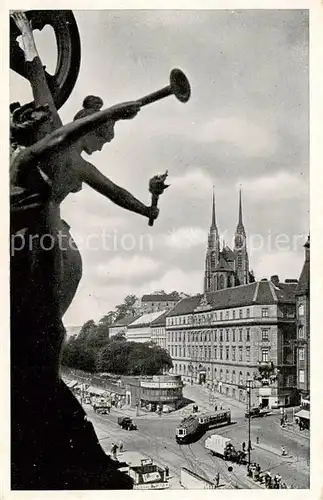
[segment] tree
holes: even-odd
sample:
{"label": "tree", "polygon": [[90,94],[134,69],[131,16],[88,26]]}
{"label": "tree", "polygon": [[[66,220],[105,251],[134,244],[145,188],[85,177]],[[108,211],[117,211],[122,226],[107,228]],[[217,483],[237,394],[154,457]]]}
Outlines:
{"label": "tree", "polygon": [[134,307],[135,302],[138,300],[137,296],[133,294],[126,296],[123,303],[116,306],[117,312],[116,311],[115,322],[116,322],[126,316],[131,315],[135,315],[136,311]]}

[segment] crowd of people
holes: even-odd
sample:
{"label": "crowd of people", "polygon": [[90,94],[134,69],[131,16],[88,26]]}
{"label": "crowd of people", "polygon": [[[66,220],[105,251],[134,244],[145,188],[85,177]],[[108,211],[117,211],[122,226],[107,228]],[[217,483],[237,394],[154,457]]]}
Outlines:
{"label": "crowd of people", "polygon": [[269,489],[289,489],[285,482],[282,481],[282,476],[277,473],[273,478],[270,471],[262,471],[260,465],[256,463],[252,463],[248,469],[247,475],[255,481],[258,482],[264,486]]}

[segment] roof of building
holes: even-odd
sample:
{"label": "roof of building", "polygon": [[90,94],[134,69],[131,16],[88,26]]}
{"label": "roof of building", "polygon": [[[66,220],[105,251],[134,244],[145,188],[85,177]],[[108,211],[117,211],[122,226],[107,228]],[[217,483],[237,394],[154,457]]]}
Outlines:
{"label": "roof of building", "polygon": [[175,301],[179,300],[177,295],[175,294],[147,294],[142,296],[142,302],[160,302]]}
{"label": "roof of building", "polygon": [[304,295],[308,294],[310,287],[310,239],[308,236],[308,239],[304,246],[305,248],[305,259],[301,274],[299,280],[296,292],[297,295]]}
{"label": "roof of building", "polygon": [[225,246],[221,252],[224,257],[226,261],[231,262],[235,261],[235,257],[236,259],[234,252],[227,246]]}
{"label": "roof of building", "polygon": [[168,312],[163,310],[164,311],[158,311],[144,314],[139,317],[134,321],[128,325],[128,328],[136,327],[140,326],[149,325],[155,320],[166,312]]}
{"label": "roof of building", "polygon": [[151,326],[157,327],[158,326],[166,326],[166,316],[168,311],[165,311],[164,313],[159,316],[154,320],[151,322]]}
{"label": "roof of building", "polygon": [[234,272],[233,268],[232,268],[223,255],[222,252],[220,252],[219,257],[219,261],[215,270],[215,271],[219,271]]}
{"label": "roof of building", "polygon": [[229,288],[213,292],[207,292],[203,295],[197,295],[193,297],[182,299],[166,316],[175,316],[192,313],[198,306],[203,297],[206,297],[207,301],[210,305],[209,310],[222,309],[257,304],[262,305],[267,305],[274,304],[279,302],[284,303],[295,303],[295,288],[296,284],[283,284],[282,288],[275,287],[270,281],[266,280]]}
{"label": "roof of building", "polygon": [[130,315],[128,315],[111,324],[110,327],[113,327],[126,326],[133,322],[135,320],[141,316],[137,315],[134,315],[136,316]]}

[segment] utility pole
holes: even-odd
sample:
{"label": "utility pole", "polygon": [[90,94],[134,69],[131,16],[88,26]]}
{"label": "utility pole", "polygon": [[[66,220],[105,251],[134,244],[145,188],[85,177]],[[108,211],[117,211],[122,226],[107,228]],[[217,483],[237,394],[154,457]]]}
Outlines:
{"label": "utility pole", "polygon": [[249,380],[247,380],[247,384],[248,404],[248,466],[250,469],[251,459],[251,381]]}

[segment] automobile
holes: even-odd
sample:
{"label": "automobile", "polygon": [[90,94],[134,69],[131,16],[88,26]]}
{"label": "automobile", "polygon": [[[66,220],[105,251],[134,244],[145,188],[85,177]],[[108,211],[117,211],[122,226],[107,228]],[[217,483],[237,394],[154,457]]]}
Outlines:
{"label": "automobile", "polygon": [[[259,407],[255,407],[250,409],[250,418],[261,417],[263,417],[270,413],[270,410],[263,409]],[[245,418],[249,418],[249,412],[248,410],[245,414]]]}
{"label": "automobile", "polygon": [[137,429],[137,425],[134,423],[130,417],[118,417],[118,423],[123,429],[128,430],[135,430]]}

